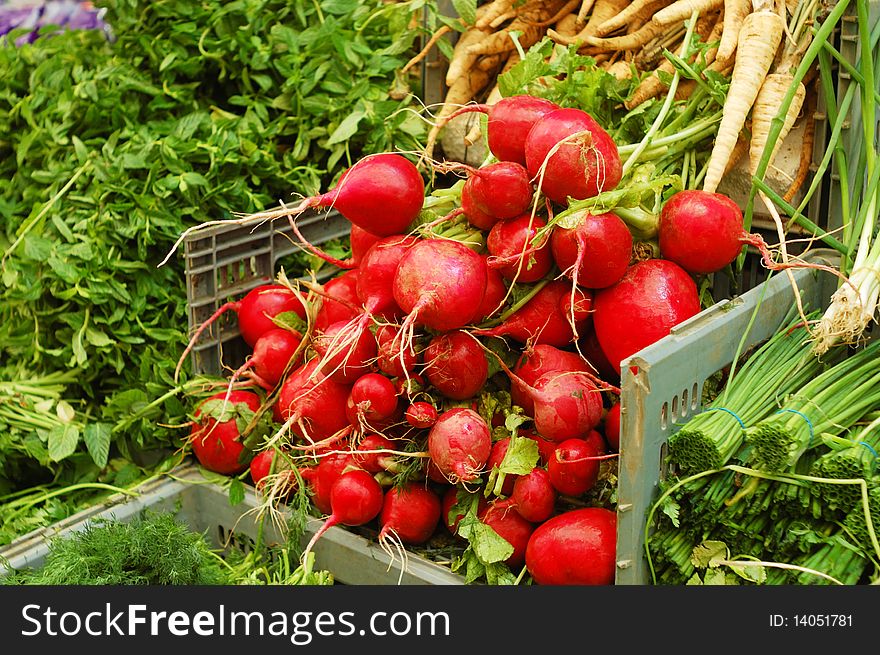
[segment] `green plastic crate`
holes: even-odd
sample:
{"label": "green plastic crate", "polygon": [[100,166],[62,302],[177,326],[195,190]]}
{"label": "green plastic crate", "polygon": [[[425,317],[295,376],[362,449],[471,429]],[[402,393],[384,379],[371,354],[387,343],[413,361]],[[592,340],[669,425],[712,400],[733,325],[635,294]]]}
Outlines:
{"label": "green plastic crate", "polygon": [[[650,583],[645,552],[646,517],[658,493],[658,485],[667,473],[664,469],[667,440],[688,418],[700,412],[703,387],[707,379],[732,363],[744,334],[748,331],[743,350],[769,338],[780,327],[795,298],[791,280],[785,272],[775,274],[766,282],[733,299],[722,300],[674,328],[668,336],[622,361],[621,394],[621,427],[618,481],[616,584],[637,585]],[[825,308],[838,284],[838,278],[829,272],[800,268],[791,271],[804,303],[814,308]],[[815,250],[807,259],[833,267],[839,266],[839,258],[835,250]]]}

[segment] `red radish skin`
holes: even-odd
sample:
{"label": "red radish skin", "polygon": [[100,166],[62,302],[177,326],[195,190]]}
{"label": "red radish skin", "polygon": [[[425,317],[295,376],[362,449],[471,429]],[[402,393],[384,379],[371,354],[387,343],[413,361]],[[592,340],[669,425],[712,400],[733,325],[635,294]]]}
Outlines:
{"label": "red radish skin", "polygon": [[[274,495],[285,496],[296,488],[298,483],[296,476],[286,460],[281,456],[275,448],[259,451],[251,460],[249,467],[249,472],[253,483],[258,492],[267,489]],[[280,493],[276,492],[280,484],[281,489]],[[271,475],[278,481],[273,483]],[[273,461],[276,470],[272,471]]]}
{"label": "red radish skin", "polygon": [[431,460],[449,483],[468,482],[477,479],[484,468],[492,447],[491,431],[485,420],[475,411],[469,408],[453,408],[442,413],[428,433],[428,450]]}
{"label": "red radish skin", "polygon": [[327,530],[335,525],[357,526],[365,524],[377,517],[382,510],[384,495],[381,485],[370,473],[360,468],[342,472],[331,487],[329,497],[331,512],[322,525],[314,534],[303,552],[302,561],[306,561],[314,545]]}
{"label": "red radish skin", "polygon": [[278,409],[278,419],[290,427],[293,432],[307,443],[314,444],[345,435],[350,427],[346,414],[346,406],[352,385],[339,383],[322,375],[317,369],[319,361],[313,358],[290,373],[281,386],[276,405]]}
{"label": "red radish skin", "polygon": [[401,258],[394,275],[393,286],[393,297],[403,312],[408,314],[400,330],[405,334],[415,326],[421,326],[440,332],[461,328],[474,319],[484,296],[486,284],[486,260],[469,247],[460,242],[446,239],[423,239],[412,245]]}
{"label": "red radish skin", "polygon": [[487,260],[487,278],[486,289],[481,303],[476,315],[475,322],[483,322],[488,320],[499,312],[502,308],[507,296],[508,288],[502,275],[498,269],[488,266],[488,255],[483,255]]}
{"label": "red radish skin", "polygon": [[411,342],[404,346],[399,327],[388,324],[378,326],[376,333],[376,338],[378,346],[376,363],[379,371],[393,378],[409,378],[423,360],[423,350],[416,350],[416,345]]}
{"label": "red radish skin", "polygon": [[330,492],[333,484],[347,468],[357,467],[352,454],[344,452],[335,452],[321,456],[311,478],[312,501],[316,508],[323,514],[331,513]]}
{"label": "red radish skin", "polygon": [[529,438],[536,442],[538,447],[540,464],[546,466],[550,458],[558,445],[558,442],[546,438],[541,435],[533,428],[520,428],[518,431],[518,436]]}
{"label": "red radish skin", "polygon": [[604,436],[608,444],[614,451],[619,452],[620,446],[620,411],[621,407],[619,402],[611,406],[605,415],[604,424]]}
{"label": "red radish skin", "polygon": [[461,330],[453,330],[448,332],[434,336],[425,348],[423,356],[424,365],[423,374],[429,383],[442,395],[453,400],[464,400],[475,396],[484,386],[488,378],[488,363],[481,344],[473,337]]}
{"label": "red radish skin", "polygon": [[350,321],[360,316],[363,310],[360,299],[357,293],[357,281],[359,273],[359,269],[353,269],[344,272],[327,281],[323,286],[321,300],[315,316],[314,325],[315,331],[324,331],[329,325],[343,320]]}
{"label": "red radish skin", "polygon": [[383,504],[379,517],[380,530],[378,534],[379,543],[390,539],[409,545],[418,545],[426,543],[435,533],[441,517],[442,505],[440,497],[433,491],[417,483],[409,483],[402,487],[393,487],[385,493]]}
{"label": "red radish skin", "polygon": [[550,481],[554,489],[563,495],[575,497],[582,495],[594,487],[598,481],[600,465],[600,460],[590,458],[596,458],[604,454],[601,437],[595,433],[600,438],[577,439],[579,438],[568,439],[560,443],[549,460],[547,469]]}
{"label": "red radish skin", "polygon": [[[532,385],[543,373],[551,371],[591,371],[590,364],[577,353],[561,349],[548,344],[538,344],[525,349],[512,371],[527,385]],[[512,384],[510,389],[512,402],[522,408],[527,416],[532,416],[534,412],[534,406],[526,388],[517,384]]]}
{"label": "red radish skin", "polygon": [[516,162],[522,165],[526,165],[525,145],[527,136],[534,123],[545,115],[560,108],[557,104],[545,99],[528,95],[516,95],[499,99],[496,103],[489,105],[483,104],[467,105],[454,112],[447,118],[447,122],[459,115],[471,112],[480,112],[487,115],[487,144],[491,152],[498,160]]}
{"label": "red radish skin", "polygon": [[555,226],[550,236],[550,247],[554,262],[563,273],[577,285],[593,289],[608,287],[620,280],[625,273],[631,260],[633,240],[631,232],[622,219],[613,213],[594,215],[585,213],[574,227]]}
{"label": "red radish skin", "polygon": [[602,349],[595,332],[594,326],[592,326],[581,337],[578,343],[578,348],[587,362],[589,362],[592,371],[596,372],[601,379],[612,385],[619,385],[620,380],[619,373],[611,363]]}
{"label": "red radish skin", "polygon": [[195,422],[191,429],[189,441],[193,453],[199,464],[209,471],[229,475],[240,473],[246,469],[249,463],[240,461],[245,450],[236,421],[238,410],[227,420],[219,422],[209,415],[203,414],[209,401],[214,405],[224,401],[229,404],[223,415],[236,405],[242,404],[252,412],[258,411],[261,405],[261,399],[257,394],[247,391],[233,391],[229,393],[223,391],[209,397],[200,403],[194,414]]}
{"label": "red radish skin", "polygon": [[306,308],[302,299],[288,287],[278,284],[265,284],[252,289],[239,300],[224,303],[205,321],[195,331],[179,360],[174,375],[176,381],[183,363],[203,332],[227,311],[232,311],[237,315],[239,331],[246,344],[253,348],[258,338],[266,332],[280,326],[272,319],[286,313],[292,312],[302,319],[306,317]]}
{"label": "red radish skin", "polygon": [[[537,121],[529,132],[525,144],[526,166],[533,181],[544,195],[559,204],[567,204],[569,198],[580,200],[596,196],[601,192],[614,189],[622,177],[622,165],[616,144],[607,132],[585,111],[575,108],[564,108],[550,112]],[[563,139],[567,140],[551,155],[550,153]]]}
{"label": "red radish skin", "polygon": [[430,403],[423,401],[416,401],[411,403],[405,412],[405,418],[408,424],[415,428],[422,429],[428,429],[436,423],[438,416],[437,409]]}
{"label": "red radish skin", "polygon": [[346,406],[346,415],[350,423],[355,426],[375,424],[393,416],[398,408],[398,399],[396,387],[388,377],[377,373],[366,373],[355,380],[351,389]]}
{"label": "red radish skin", "polygon": [[557,278],[546,283],[521,307],[496,326],[488,328],[471,329],[472,334],[483,336],[509,337],[520,344],[547,344],[562,348],[574,342],[576,338],[575,329],[578,335],[586,327],[586,323],[576,324],[574,331],[569,322],[567,313],[561,310],[562,300],[570,291],[570,283]]}
{"label": "red radish skin", "polygon": [[673,261],[691,274],[700,275],[719,271],[733,262],[746,244],[753,243],[757,245],[758,236],[748,234],[743,228],[743,215],[738,205],[726,195],[700,190],[682,190],[671,196],[664,204],[661,210],[658,228],[658,243],[663,258]]}
{"label": "red radish skin", "polygon": [[512,488],[511,496],[514,506],[519,514],[529,522],[538,524],[548,519],[553,515],[558,494],[551,482],[550,476],[547,470],[543,468],[535,468],[527,474],[518,476]]}
{"label": "red radish skin", "polygon": [[469,205],[475,207],[483,214],[498,220],[506,220],[519,216],[529,209],[533,201],[534,189],[530,181],[529,173],[521,163],[508,161],[500,161],[477,168],[466,166],[468,177],[461,191],[464,205],[464,195],[470,196]]}
{"label": "red radish skin", "polygon": [[[479,492],[469,492],[458,486],[448,486],[441,499],[442,509],[441,519],[450,533],[457,534],[457,529],[461,519],[464,517],[464,512],[456,513],[454,517],[451,516],[453,509],[458,503],[458,498],[459,492],[466,494],[467,498],[465,505],[470,506],[470,500]],[[488,508],[489,502],[481,493],[477,501],[477,514],[480,515]]]}
{"label": "red radish skin", "polygon": [[620,362],[669,334],[674,326],[695,315],[700,311],[700,300],[695,282],[687,272],[672,261],[663,259],[649,259],[632,265],[622,279],[613,286],[595,292],[593,322],[599,345],[619,376]]}
{"label": "red radish skin", "polygon": [[349,237],[349,242],[351,250],[351,262],[355,268],[359,266],[362,260],[364,255],[373,244],[383,237],[368,231],[357,225],[352,224]]}
{"label": "red radish skin", "polygon": [[445,218],[451,218],[460,214],[464,215],[470,225],[484,231],[489,231],[500,219],[484,212],[477,206],[473,197],[463,189],[461,197],[461,208],[452,212]]}
{"label": "red radish skin", "polygon": [[243,374],[248,373],[250,378],[266,390],[273,391],[283,377],[289,365],[294,366],[301,362],[302,356],[301,346],[302,336],[298,331],[281,328],[276,328],[268,331],[259,337],[255,344],[251,355],[240,368],[230,376],[230,386]]}
{"label": "red radish skin", "polygon": [[589,374],[581,371],[551,371],[541,375],[535,382],[530,393],[534,406],[534,427],[544,437],[559,442],[571,438],[585,437],[599,424],[602,415],[603,403],[601,393]]}
{"label": "red radish skin", "polygon": [[378,451],[392,451],[396,450],[395,444],[391,439],[379,434],[368,434],[360,440],[352,455],[354,462],[369,473],[378,473],[382,471],[394,471],[398,466],[394,457],[390,452],[383,453]]}
{"label": "red radish skin", "polygon": [[350,325],[349,321],[339,321],[329,326],[323,331],[314,335],[312,339],[312,347],[322,359],[321,371],[333,380],[343,384],[352,384],[360,377],[374,370],[378,347],[374,334],[368,330],[362,330],[354,341],[341,346],[339,342],[348,338],[347,330]]}
{"label": "red radish skin", "polygon": [[526,568],[537,585],[613,585],[615,572],[617,522],[615,512],[604,508],[590,507],[572,510],[554,516],[537,527],[532,534],[527,545],[525,558]]}
{"label": "red radish skin", "polygon": [[503,562],[513,569],[518,569],[524,565],[527,545],[535,526],[520,515],[516,510],[512,498],[493,501],[482,513],[478,513],[478,519],[490,527],[504,539],[514,547],[513,553]]}
{"label": "red radish skin", "polygon": [[[494,467],[499,467],[506,455],[511,438],[507,437],[498,440],[494,442],[488,459],[486,463],[487,470],[491,472]],[[504,496],[509,496],[512,494],[514,483],[519,476],[507,473],[505,476],[500,493]]]}
{"label": "red radish skin", "polygon": [[513,218],[496,223],[489,232],[486,239],[486,246],[490,256],[487,262],[491,268],[497,268],[505,280],[521,283],[533,283],[545,277],[553,267],[554,263],[548,240],[544,240],[542,244],[536,247],[531,246],[532,240],[547,223],[544,218],[526,213]]}

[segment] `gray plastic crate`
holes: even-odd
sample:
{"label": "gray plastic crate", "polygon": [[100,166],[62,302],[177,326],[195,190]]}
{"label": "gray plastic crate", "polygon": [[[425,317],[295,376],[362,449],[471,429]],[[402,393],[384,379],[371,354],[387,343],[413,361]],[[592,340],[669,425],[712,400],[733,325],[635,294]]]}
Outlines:
{"label": "gray plastic crate", "polygon": [[[621,430],[618,481],[616,584],[650,584],[645,553],[645,535],[647,514],[657,495],[659,482],[667,476],[664,467],[667,440],[688,418],[700,412],[703,387],[707,379],[732,363],[744,334],[748,331],[743,350],[769,338],[781,325],[795,298],[791,280],[784,272],[773,275],[764,285],[757,286],[739,297],[719,302],[674,328],[668,336],[622,361],[621,397]],[[802,268],[791,271],[804,303],[814,308],[826,308],[839,279],[831,273]],[[834,267],[840,265],[836,251],[822,249],[812,252],[807,259]]]}
{"label": "gray plastic crate", "polygon": [[[192,529],[205,534],[209,544],[216,548],[226,547],[230,542],[246,545],[257,539],[259,528],[256,512],[248,512],[258,507],[260,499],[253,487],[246,487],[245,500],[234,506],[230,505],[226,490],[218,485],[207,482],[195,466],[190,464],[173,471],[170,477],[145,483],[136,489],[137,497],[118,495],[50,526],[27,534],[0,549],[0,576],[10,569],[36,568],[42,565],[49,551],[48,540],[83,530],[89,522],[98,518],[130,521],[142,514],[143,510],[177,512],[176,516]],[[441,565],[410,553],[404,566],[399,556],[393,559],[376,543],[341,527],[331,527],[314,545],[315,568],[330,571],[336,582],[349,585],[372,585],[395,584],[410,585],[464,585],[464,578]],[[263,527],[263,543],[282,542],[282,536],[267,519]],[[321,519],[310,519],[303,537],[303,547],[322,524]]]}
{"label": "gray plastic crate", "polygon": [[[256,287],[274,281],[285,258],[301,249],[286,218],[266,222],[242,225],[217,225],[187,236],[184,241],[185,272],[187,296],[187,313],[190,334],[226,302],[237,300]],[[192,370],[197,374],[222,375],[224,365],[236,367],[244,362],[250,349],[241,337],[234,312],[225,312],[202,335],[191,351]],[[304,237],[312,244],[317,245],[350,235],[350,223],[335,210],[328,212],[305,212],[297,220],[297,226]],[[325,278],[338,268],[328,266],[322,269]],[[288,266],[284,269],[292,277],[296,277]]]}

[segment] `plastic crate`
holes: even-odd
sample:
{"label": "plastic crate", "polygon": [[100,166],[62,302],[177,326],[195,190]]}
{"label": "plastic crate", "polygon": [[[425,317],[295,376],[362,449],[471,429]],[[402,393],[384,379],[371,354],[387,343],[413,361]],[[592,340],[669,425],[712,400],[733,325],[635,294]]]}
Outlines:
{"label": "plastic crate", "polygon": [[[193,530],[203,533],[212,547],[220,549],[235,544],[246,549],[255,542],[260,528],[256,512],[260,499],[253,487],[247,487],[244,501],[230,506],[227,491],[219,485],[208,483],[195,466],[190,464],[172,472],[169,477],[145,483],[136,489],[137,496],[116,495],[106,501],[50,526],[25,535],[0,550],[0,576],[8,573],[9,569],[37,568],[43,564],[49,551],[48,540],[81,531],[94,519],[114,519],[125,522],[133,520],[146,510],[176,512],[176,516]],[[464,578],[441,565],[420,557],[409,555],[401,575],[402,562],[399,556],[394,560],[376,543],[341,527],[330,527],[314,545],[315,568],[330,571],[338,584],[356,585],[400,584],[405,585],[455,585],[464,583]],[[263,526],[263,543],[283,542],[282,535],[267,519]],[[302,542],[303,548],[322,523],[321,519],[312,519],[308,522]]]}
{"label": "plastic crate", "polygon": [[[185,270],[189,334],[216,312],[225,302],[238,300],[255,287],[274,281],[285,258],[301,249],[286,218],[261,223],[240,225],[217,225],[187,236],[184,243]],[[234,312],[224,312],[200,337],[191,352],[192,371],[200,375],[223,375],[224,364],[237,366],[244,362],[250,349],[241,337]],[[314,246],[350,235],[350,223],[336,211],[303,213],[297,220],[297,226],[304,237]],[[338,269],[328,266],[321,270],[325,278]]]}
{"label": "plastic crate", "polygon": [[[646,515],[657,496],[659,482],[669,473],[664,468],[667,440],[688,418],[700,412],[704,384],[708,378],[731,364],[745,335],[744,350],[768,338],[780,327],[795,298],[791,279],[784,273],[776,273],[765,283],[736,298],[721,301],[674,328],[668,336],[622,361],[621,396],[621,430],[618,481],[616,584],[650,584],[645,553]],[[826,307],[839,279],[831,273],[802,268],[791,271],[804,303],[813,308]],[[814,250],[807,259],[834,267],[840,264],[835,250]]]}

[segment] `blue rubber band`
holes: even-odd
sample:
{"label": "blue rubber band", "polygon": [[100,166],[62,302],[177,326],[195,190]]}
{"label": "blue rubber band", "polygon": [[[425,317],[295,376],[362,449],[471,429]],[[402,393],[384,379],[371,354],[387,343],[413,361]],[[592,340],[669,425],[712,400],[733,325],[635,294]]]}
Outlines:
{"label": "blue rubber band", "polygon": [[708,408],[704,411],[722,411],[727,413],[734,417],[744,431],[746,427],[744,423],[732,410],[722,407],[711,407],[713,408]]}
{"label": "blue rubber band", "polygon": [[811,421],[806,415],[799,411],[791,409],[779,409],[776,413],[790,412],[796,414],[800,416],[807,422],[809,429],[809,439],[808,446],[811,446],[814,436],[814,427]]}
{"label": "blue rubber band", "polygon": [[856,442],[867,448],[873,455],[877,459],[878,455],[874,448],[869,444],[863,441],[859,441],[861,442]]}

